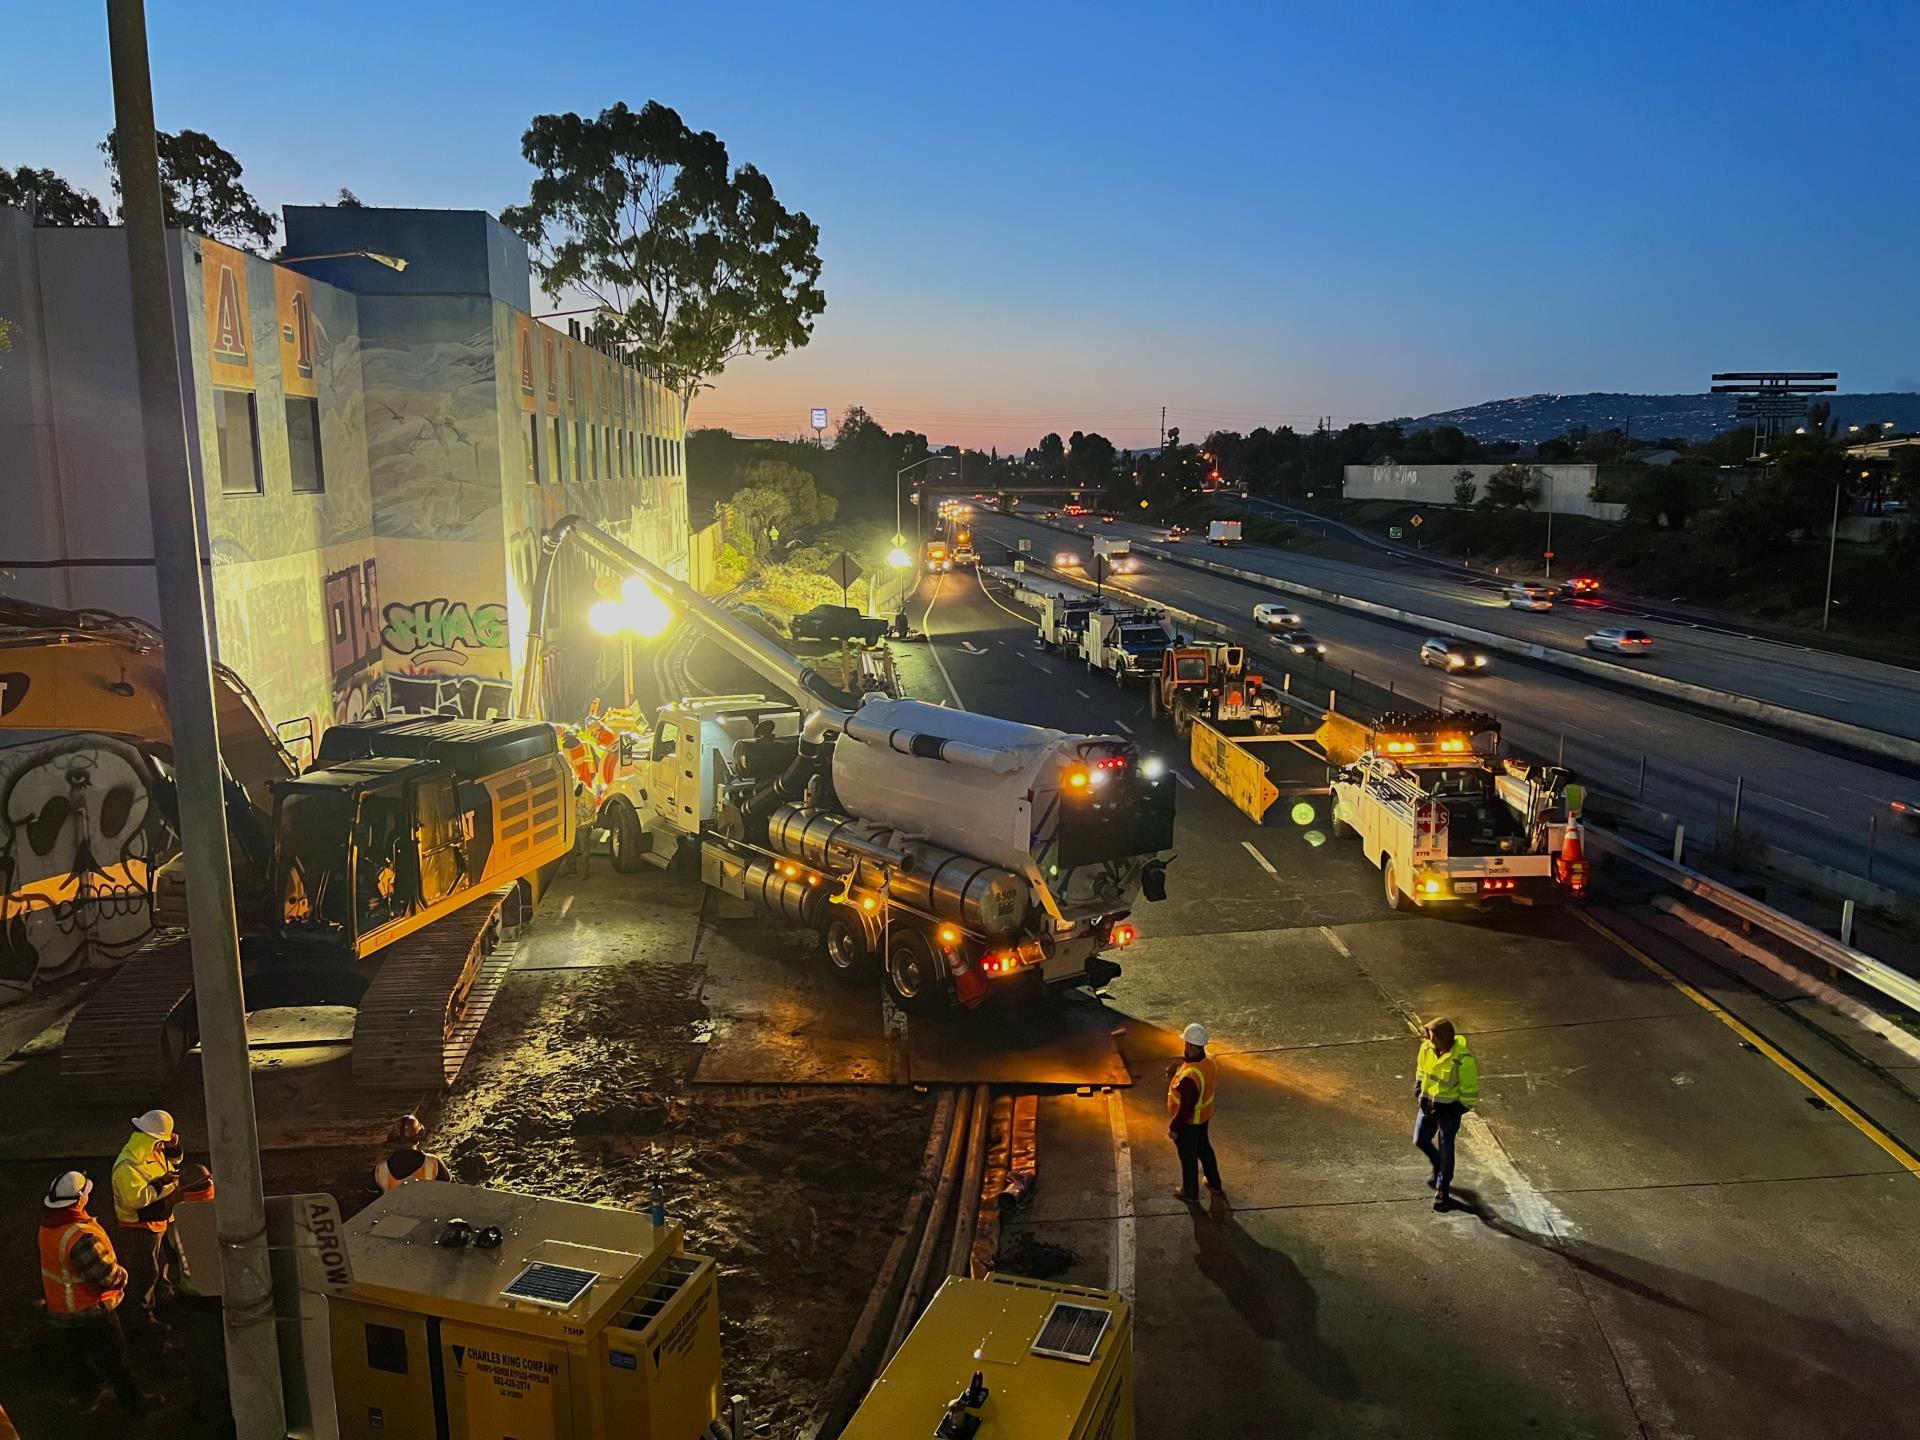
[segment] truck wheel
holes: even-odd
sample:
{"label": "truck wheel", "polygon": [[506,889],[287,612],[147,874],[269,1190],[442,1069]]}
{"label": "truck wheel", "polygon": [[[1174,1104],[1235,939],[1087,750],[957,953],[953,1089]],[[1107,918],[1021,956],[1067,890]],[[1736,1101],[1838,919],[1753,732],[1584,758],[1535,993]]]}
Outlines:
{"label": "truck wheel", "polygon": [[609,805],[606,826],[609,836],[609,849],[612,866],[619,873],[635,873],[641,869],[647,846],[646,837],[633,806],[624,797],[618,797]]}
{"label": "truck wheel", "polygon": [[876,967],[877,959],[870,944],[865,924],[856,916],[835,914],[822,929],[823,952],[829,968],[837,978],[850,983],[867,979]]}
{"label": "truck wheel", "polygon": [[884,967],[887,987],[900,1009],[913,1013],[926,1013],[939,1007],[943,996],[942,973],[945,962],[939,958],[926,938],[918,929],[908,926],[895,926],[890,933]]}
{"label": "truck wheel", "polygon": [[1383,881],[1386,903],[1390,909],[1400,910],[1406,907],[1407,899],[1398,887],[1392,860],[1383,859],[1382,866]]}
{"label": "truck wheel", "polygon": [[1335,837],[1344,837],[1353,834],[1352,827],[1345,821],[1336,816],[1332,818],[1330,826],[1332,833]]}

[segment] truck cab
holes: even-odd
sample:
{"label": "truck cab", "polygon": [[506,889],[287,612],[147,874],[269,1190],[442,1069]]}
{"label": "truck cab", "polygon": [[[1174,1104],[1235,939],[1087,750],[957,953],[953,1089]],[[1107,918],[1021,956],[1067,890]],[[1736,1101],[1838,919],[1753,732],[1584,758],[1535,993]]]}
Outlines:
{"label": "truck cab", "polygon": [[1099,610],[1090,613],[1082,637],[1082,656],[1089,669],[1107,672],[1119,686],[1131,678],[1151,679],[1160,673],[1163,655],[1174,637],[1170,623],[1160,613],[1136,610],[1113,611]]}
{"label": "truck cab", "polygon": [[1108,574],[1133,574],[1138,568],[1138,561],[1131,552],[1131,540],[1098,534],[1093,541],[1093,555],[1103,563]]}

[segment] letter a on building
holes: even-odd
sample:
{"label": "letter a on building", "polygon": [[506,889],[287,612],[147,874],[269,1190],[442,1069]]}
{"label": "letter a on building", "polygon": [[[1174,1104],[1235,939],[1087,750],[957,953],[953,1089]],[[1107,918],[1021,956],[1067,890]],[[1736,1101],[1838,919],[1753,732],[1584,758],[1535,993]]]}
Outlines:
{"label": "letter a on building", "polygon": [[209,372],[213,385],[252,389],[254,380],[245,254],[235,249],[203,237],[200,242],[207,322]]}

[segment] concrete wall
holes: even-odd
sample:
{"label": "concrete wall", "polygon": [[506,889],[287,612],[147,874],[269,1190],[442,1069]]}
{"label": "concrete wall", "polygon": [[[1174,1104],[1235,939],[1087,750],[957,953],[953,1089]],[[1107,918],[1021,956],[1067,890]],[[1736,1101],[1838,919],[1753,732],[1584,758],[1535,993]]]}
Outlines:
{"label": "concrete wall", "polygon": [[[1387,499],[1405,503],[1454,505],[1454,478],[1462,468],[1473,471],[1479,497],[1486,493],[1487,478],[1506,468],[1499,464],[1417,464],[1345,466],[1344,496],[1349,499]],[[1534,508],[1544,513],[1550,504],[1555,513],[1585,516],[1605,520],[1618,520],[1624,517],[1625,505],[1591,500],[1589,496],[1599,468],[1591,464],[1533,465],[1540,482],[1540,496]]]}

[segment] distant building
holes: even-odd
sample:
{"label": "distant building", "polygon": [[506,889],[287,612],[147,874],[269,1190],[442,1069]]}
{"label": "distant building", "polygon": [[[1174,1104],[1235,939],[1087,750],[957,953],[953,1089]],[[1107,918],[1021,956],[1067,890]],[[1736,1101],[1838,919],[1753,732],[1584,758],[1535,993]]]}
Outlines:
{"label": "distant building", "polygon": [[[375,711],[452,709],[473,717],[506,713],[524,654],[528,597],[542,528],[579,512],[679,576],[688,572],[683,406],[672,391],[631,364],[534,318],[526,245],[484,212],[291,206],[285,213],[288,263],[273,263],[183,231],[168,236],[191,465],[202,499],[217,656],[245,679],[275,723],[304,730]],[[0,313],[14,321],[13,349],[0,359],[0,592],[65,608],[93,607],[157,619],[123,230],[115,228],[34,228],[24,212],[0,209]],[[610,644],[557,646],[550,713],[571,714],[618,683],[620,657]],[[562,573],[561,625],[592,597],[592,578],[579,566]],[[404,272],[361,256],[299,264],[298,256],[368,251],[405,260]]]}

